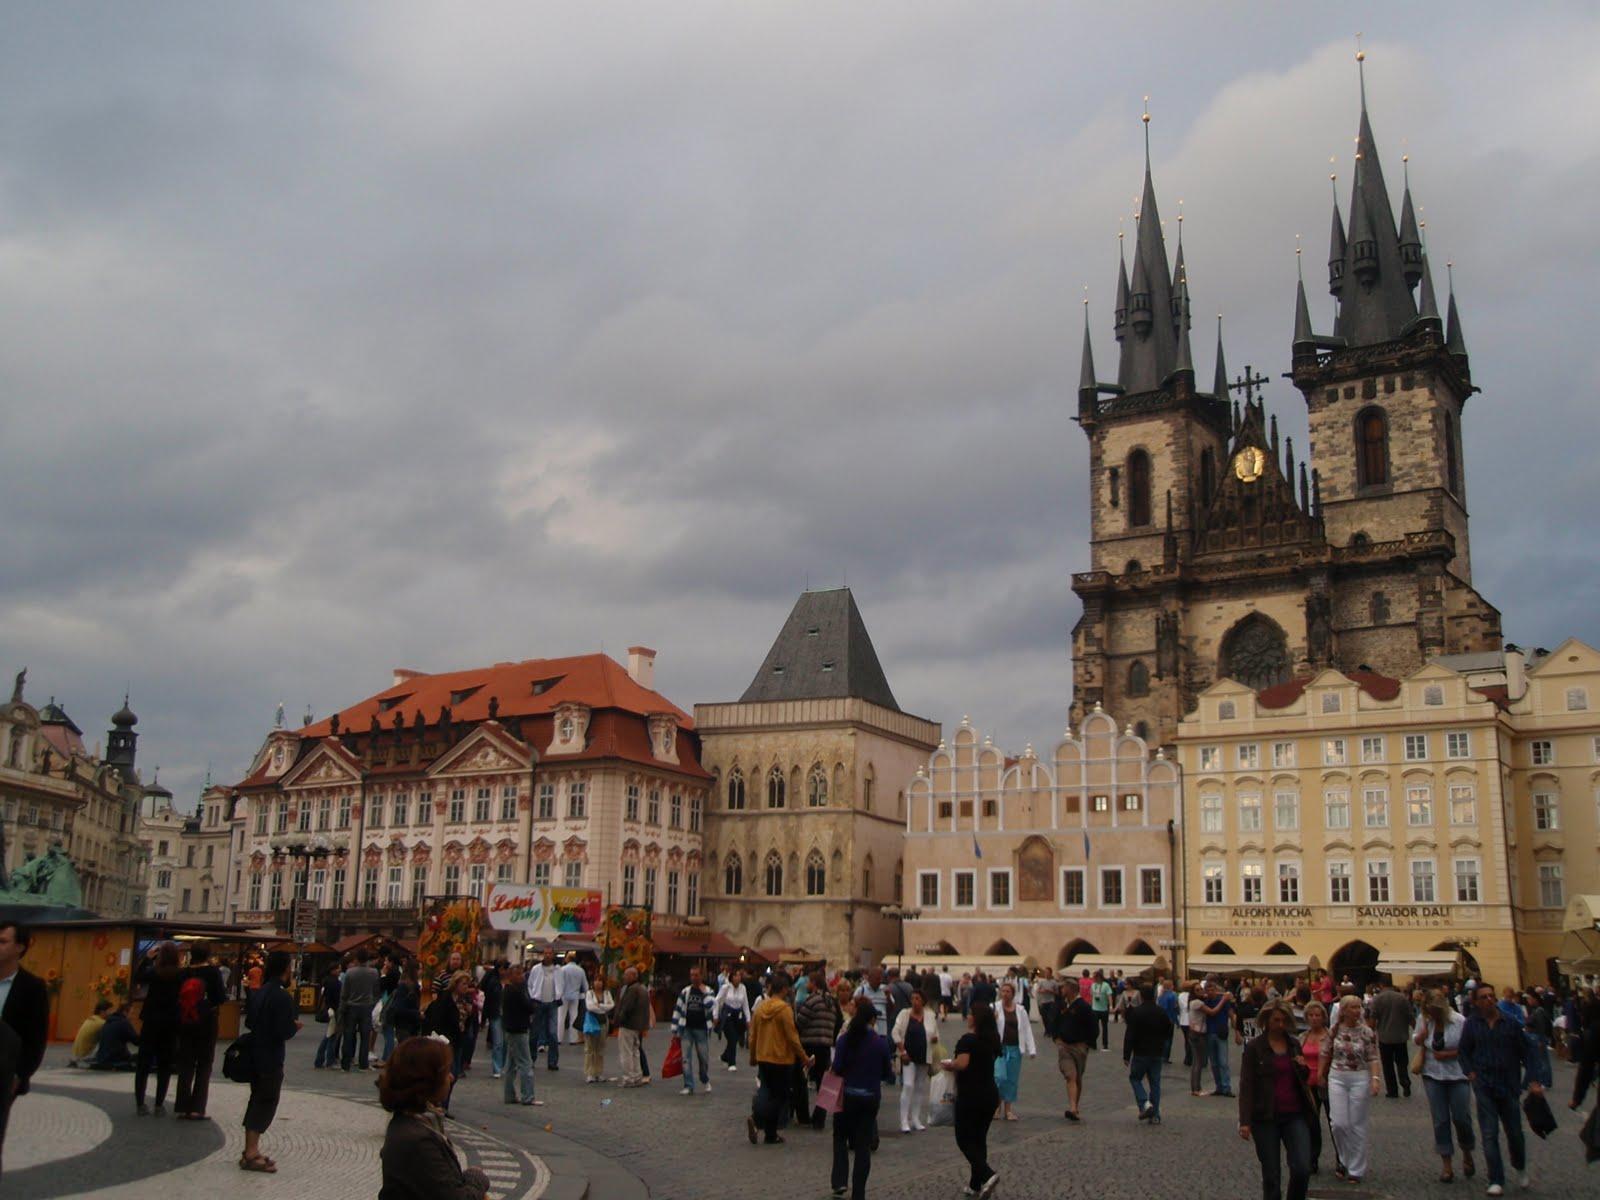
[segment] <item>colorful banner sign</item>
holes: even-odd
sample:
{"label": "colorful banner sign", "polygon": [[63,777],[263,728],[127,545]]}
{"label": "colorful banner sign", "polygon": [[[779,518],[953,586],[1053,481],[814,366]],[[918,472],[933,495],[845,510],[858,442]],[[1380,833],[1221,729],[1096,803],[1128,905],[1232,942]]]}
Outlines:
{"label": "colorful banner sign", "polygon": [[529,885],[496,883],[491,886],[485,899],[485,908],[491,927],[500,930],[513,930],[519,933],[550,937],[565,934],[590,935],[600,926],[603,907],[603,893],[597,890],[544,887]]}

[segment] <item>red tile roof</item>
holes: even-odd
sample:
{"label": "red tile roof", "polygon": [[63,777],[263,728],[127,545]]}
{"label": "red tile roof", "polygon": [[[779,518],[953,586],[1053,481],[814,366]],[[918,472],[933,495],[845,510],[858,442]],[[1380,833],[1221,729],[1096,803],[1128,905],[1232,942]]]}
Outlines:
{"label": "red tile roof", "polygon": [[[418,673],[338,713],[342,732],[365,733],[374,714],[387,732],[398,710],[409,728],[419,710],[427,724],[436,724],[441,708],[450,706],[453,721],[470,724],[487,719],[490,698],[498,698],[501,718],[550,715],[563,703],[579,703],[596,710],[618,709],[640,715],[672,713],[681,728],[693,729],[693,718],[657,692],[638,685],[621,665],[603,653],[555,659],[537,659],[432,675]],[[298,731],[302,737],[322,737],[331,733],[329,719],[322,719]],[[535,694],[535,687],[542,684],[547,688]]]}
{"label": "red tile roof", "polygon": [[[1267,709],[1281,709],[1293,703],[1302,695],[1314,676],[1309,675],[1264,689],[1257,696],[1257,707]],[[1400,681],[1371,671],[1358,669],[1342,673],[1376,700],[1383,701],[1393,700],[1400,693]]]}
{"label": "red tile roof", "polygon": [[686,957],[737,958],[742,954],[742,948],[725,935],[710,929],[679,928],[675,929],[652,929],[652,940],[655,953]]}

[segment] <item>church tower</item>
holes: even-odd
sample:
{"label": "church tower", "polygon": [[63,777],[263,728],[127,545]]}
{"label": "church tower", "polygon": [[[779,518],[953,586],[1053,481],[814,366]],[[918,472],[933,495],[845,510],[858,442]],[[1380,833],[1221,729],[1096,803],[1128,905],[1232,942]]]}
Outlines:
{"label": "church tower", "polygon": [[113,728],[107,733],[106,754],[105,761],[120,772],[125,782],[131,784],[137,781],[135,762],[138,735],[135,731],[138,719],[129,706],[126,694],[123,705],[111,719]]}
{"label": "church tower", "polygon": [[1170,268],[1150,170],[1147,115],[1145,176],[1130,279],[1125,258],[1119,266],[1114,330],[1120,349],[1115,383],[1098,380],[1087,313],[1076,418],[1090,442],[1091,562],[1071,583],[1084,611],[1073,631],[1074,722],[1099,703],[1155,743],[1168,743],[1202,691],[1224,676],[1260,691],[1333,667],[1402,677],[1435,655],[1498,649],[1499,613],[1472,589],[1460,428],[1462,409],[1473,389],[1453,288],[1442,320],[1408,178],[1397,223],[1386,189],[1363,93],[1349,221],[1334,211],[1329,283],[1338,305],[1332,335],[1316,335],[1302,277],[1297,288],[1290,377],[1309,408],[1310,453],[1300,459],[1268,410],[1268,376],[1247,370],[1230,384],[1219,334],[1213,388],[1199,391],[1191,348],[1189,282],[1181,236]]}
{"label": "church tower", "polygon": [[1332,335],[1314,333],[1302,278],[1297,291],[1291,374],[1307,405],[1313,458],[1318,471],[1328,540],[1347,567],[1368,579],[1366,619],[1340,635],[1342,651],[1394,671],[1429,655],[1496,649],[1500,643],[1499,614],[1473,590],[1461,430],[1464,407],[1474,388],[1452,283],[1444,319],[1437,302],[1434,273],[1411,196],[1408,155],[1399,224],[1394,215],[1367,108],[1364,76],[1347,226],[1334,199],[1328,283],[1336,304]]}

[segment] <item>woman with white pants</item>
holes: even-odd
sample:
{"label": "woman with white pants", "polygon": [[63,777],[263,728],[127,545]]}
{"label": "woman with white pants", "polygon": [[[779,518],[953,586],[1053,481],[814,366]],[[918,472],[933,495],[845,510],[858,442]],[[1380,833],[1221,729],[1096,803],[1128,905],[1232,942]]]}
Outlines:
{"label": "woman with white pants", "polygon": [[1370,1140],[1368,1102],[1380,1092],[1380,1056],[1375,1032],[1363,1019],[1361,999],[1348,994],[1340,1001],[1337,1020],[1321,1062],[1320,1070],[1340,1165],[1336,1171],[1352,1183],[1359,1183],[1368,1173]]}
{"label": "woman with white pants", "polygon": [[938,1026],[935,1014],[927,1009],[921,991],[913,991],[911,1005],[899,1012],[892,1028],[892,1040],[902,1068],[900,1099],[900,1128],[902,1133],[926,1129],[929,1116],[930,1066],[935,1060],[935,1045],[938,1040]]}

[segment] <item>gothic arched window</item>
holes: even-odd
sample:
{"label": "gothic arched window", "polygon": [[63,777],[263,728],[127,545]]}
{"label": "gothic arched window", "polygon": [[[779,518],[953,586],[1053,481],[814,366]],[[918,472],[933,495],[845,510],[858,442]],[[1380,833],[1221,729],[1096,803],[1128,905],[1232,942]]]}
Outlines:
{"label": "gothic arched window", "polygon": [[1236,623],[1223,639],[1220,674],[1259,691],[1289,679],[1290,663],[1284,631],[1272,620],[1258,613],[1252,613]]}
{"label": "gothic arched window", "polygon": [[769,772],[767,784],[767,801],[769,809],[783,809],[786,804],[786,786],[783,772],[779,766],[774,765]]}
{"label": "gothic arched window", "polygon": [[1149,695],[1149,672],[1142,660],[1135,660],[1130,666],[1128,670],[1126,693],[1128,697],[1133,698],[1143,697]]}
{"label": "gothic arched window", "polygon": [[806,896],[820,896],[825,894],[826,886],[826,867],[822,855],[814,848],[807,857],[805,869],[805,880]]}
{"label": "gothic arched window", "polygon": [[737,852],[732,852],[727,857],[724,870],[724,892],[728,895],[740,895],[742,891],[742,862]]}
{"label": "gothic arched window", "polygon": [[1128,456],[1127,463],[1128,513],[1130,526],[1145,526],[1152,523],[1151,491],[1151,466],[1149,454],[1142,450],[1135,450]]}
{"label": "gothic arched window", "polygon": [[783,867],[781,859],[775,850],[769,852],[765,860],[765,892],[767,896],[772,897],[781,896],[783,891]]}
{"label": "gothic arched window", "polygon": [[728,777],[727,786],[727,806],[729,810],[743,810],[746,806],[745,781],[742,772],[739,768],[734,768]]}
{"label": "gothic arched window", "polygon": [[807,800],[810,807],[826,807],[828,802],[828,781],[825,773],[820,765],[814,765],[810,772],[808,777]]}
{"label": "gothic arched window", "polygon": [[1381,408],[1374,406],[1362,410],[1355,419],[1355,445],[1357,465],[1357,483],[1361,488],[1389,483],[1389,464],[1386,414]]}
{"label": "gothic arched window", "polygon": [[1374,625],[1386,623],[1390,617],[1390,605],[1385,593],[1379,591],[1373,593],[1369,599],[1369,613],[1370,623]]}

